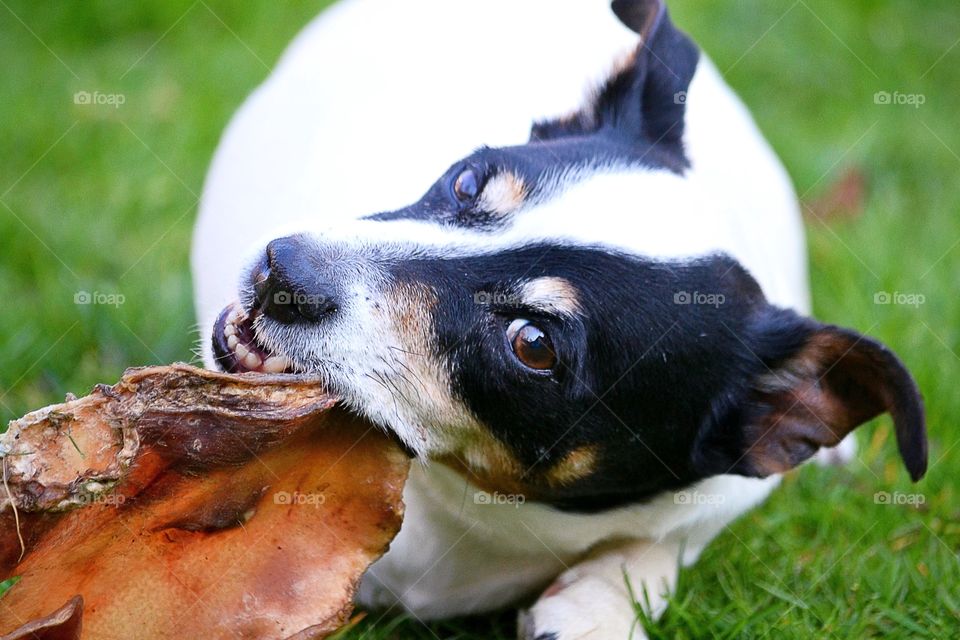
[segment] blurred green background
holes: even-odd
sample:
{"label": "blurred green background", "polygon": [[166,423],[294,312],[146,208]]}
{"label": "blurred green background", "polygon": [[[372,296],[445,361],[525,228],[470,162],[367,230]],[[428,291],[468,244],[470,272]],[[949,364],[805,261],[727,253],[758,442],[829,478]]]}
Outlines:
{"label": "blurred green background", "polygon": [[[751,108],[813,210],[808,222],[816,315],[873,334],[896,349],[915,373],[927,400],[931,443],[930,472],[921,485],[910,485],[896,457],[887,417],[861,431],[859,459],[844,468],[804,467],[762,508],[744,517],[709,548],[701,563],[683,573],[681,588],[664,620],[647,629],[655,637],[960,637],[960,504],[955,479],[960,471],[960,434],[953,425],[960,412],[960,215],[960,9],[955,0],[815,0],[737,1],[673,0],[673,18],[703,46]],[[207,165],[231,113],[268,73],[287,43],[328,2],[74,1],[0,0],[0,149],[0,416],[3,422],[101,382],[114,382],[126,366],[191,359],[196,342],[188,264],[192,224]],[[512,615],[431,625],[373,614],[349,638],[512,638]],[[822,198],[851,169],[866,181],[865,196],[849,216],[835,216]],[[922,495],[923,505],[881,504],[878,493]],[[81,92],[111,104],[84,104]],[[84,291],[100,304],[82,304]]]}

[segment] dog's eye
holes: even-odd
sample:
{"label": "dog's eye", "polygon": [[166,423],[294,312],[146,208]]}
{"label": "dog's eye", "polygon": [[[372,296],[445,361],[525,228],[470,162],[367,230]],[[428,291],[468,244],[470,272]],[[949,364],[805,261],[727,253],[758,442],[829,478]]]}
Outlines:
{"label": "dog's eye", "polygon": [[507,329],[507,336],[513,351],[520,362],[531,369],[540,370],[552,369],[557,363],[557,357],[552,343],[548,335],[538,327],[525,319],[515,319]]}
{"label": "dog's eye", "polygon": [[456,177],[453,187],[453,191],[456,198],[463,203],[468,203],[474,200],[478,196],[480,189],[479,179],[475,170],[471,168],[466,168]]}

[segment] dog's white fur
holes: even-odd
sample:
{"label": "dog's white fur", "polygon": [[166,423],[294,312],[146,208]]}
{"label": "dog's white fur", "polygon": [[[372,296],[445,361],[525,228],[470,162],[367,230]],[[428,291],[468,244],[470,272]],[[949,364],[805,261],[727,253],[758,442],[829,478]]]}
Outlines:
{"label": "dog's white fur", "polygon": [[[236,115],[220,144],[205,188],[193,254],[197,310],[205,344],[218,311],[237,297],[237,283],[251,250],[291,231],[342,227],[355,218],[413,203],[449,164],[482,144],[495,146],[525,143],[532,121],[576,110],[592,80],[599,83],[639,40],[612,15],[608,0],[490,0],[481,4],[457,0],[345,0],[323,14],[296,39],[273,74]],[[532,596],[560,575],[558,583],[526,615],[530,635],[552,632],[561,638],[625,638],[634,627],[622,573],[625,569],[636,593],[646,587],[655,613],[663,608],[665,587],[674,581],[680,549],[687,564],[734,518],[763,499],[778,482],[733,476],[712,477],[689,490],[692,495],[722,496],[706,504],[665,494],[648,503],[596,515],[571,515],[535,504],[485,504],[475,500],[477,490],[448,468],[435,464],[415,468],[405,491],[407,513],[402,532],[364,580],[360,598],[366,605],[401,606],[420,617],[440,617],[488,610]],[[745,109],[704,56],[688,93],[685,144],[693,168],[683,177],[663,172],[612,171],[521,217],[504,233],[485,240],[500,245],[543,234],[616,247],[647,256],[686,257],[724,250],[754,274],[771,303],[809,312],[803,233],[795,195],[785,172]],[[360,223],[385,225],[423,238],[415,223]],[[633,202],[631,215],[624,216],[624,202]],[[209,345],[204,358],[212,366]]]}

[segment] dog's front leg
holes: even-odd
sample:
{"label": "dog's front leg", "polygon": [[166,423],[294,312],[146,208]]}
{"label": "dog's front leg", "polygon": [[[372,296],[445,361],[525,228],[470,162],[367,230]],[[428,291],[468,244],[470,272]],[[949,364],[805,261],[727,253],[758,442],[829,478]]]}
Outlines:
{"label": "dog's front leg", "polygon": [[523,640],[642,640],[646,636],[638,621],[634,606],[634,597],[654,617],[659,617],[666,607],[668,595],[675,585],[681,547],[670,542],[622,541],[615,544],[606,544],[596,549],[583,561],[561,574],[530,609],[520,614],[518,635]]}

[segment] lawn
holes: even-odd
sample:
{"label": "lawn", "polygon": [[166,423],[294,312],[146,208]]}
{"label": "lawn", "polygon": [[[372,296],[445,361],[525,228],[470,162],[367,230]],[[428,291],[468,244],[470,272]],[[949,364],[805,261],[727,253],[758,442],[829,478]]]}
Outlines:
{"label": "lawn", "polygon": [[[744,98],[787,165],[804,200],[813,202],[851,168],[866,176],[865,204],[852,217],[811,217],[808,224],[816,316],[878,336],[900,353],[919,381],[927,402],[931,447],[929,475],[912,486],[897,459],[888,417],[860,431],[860,457],[846,468],[803,467],[763,507],[743,517],[709,547],[699,564],[682,573],[681,586],[665,618],[647,629],[656,638],[960,637],[960,493],[954,480],[960,471],[960,434],[953,425],[960,412],[960,215],[960,136],[956,101],[960,91],[960,10],[955,1],[808,0],[756,2],[673,0],[674,19],[700,42]],[[191,228],[207,164],[229,116],[276,62],[286,43],[326,2],[314,0],[293,3],[185,0],[38,3],[27,0],[0,0],[0,58],[6,60],[0,93],[0,300],[5,301],[0,341],[0,415],[2,422],[100,382],[113,382],[127,366],[192,359],[196,340],[188,265]],[[512,638],[512,615],[431,625],[370,614],[346,638]]]}

